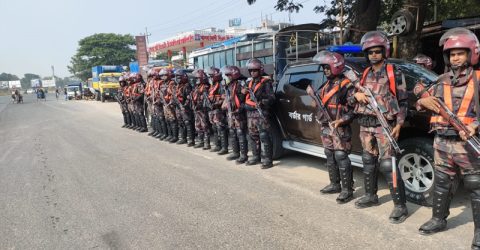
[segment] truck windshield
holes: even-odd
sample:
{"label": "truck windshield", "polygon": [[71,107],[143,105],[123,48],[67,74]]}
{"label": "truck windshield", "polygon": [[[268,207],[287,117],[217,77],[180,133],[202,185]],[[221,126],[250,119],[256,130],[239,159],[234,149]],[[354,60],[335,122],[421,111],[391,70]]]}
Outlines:
{"label": "truck windshield", "polygon": [[107,77],[101,77],[101,81],[104,82],[117,82],[119,81],[119,77],[109,76]]}
{"label": "truck windshield", "polygon": [[78,91],[79,89],[79,87],[68,87],[67,90],[70,91]]}

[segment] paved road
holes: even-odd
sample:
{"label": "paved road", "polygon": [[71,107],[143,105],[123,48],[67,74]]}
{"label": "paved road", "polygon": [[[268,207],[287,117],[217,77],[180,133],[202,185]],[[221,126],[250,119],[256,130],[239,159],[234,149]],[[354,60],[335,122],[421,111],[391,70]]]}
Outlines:
{"label": "paved road", "polygon": [[[329,181],[322,159],[294,153],[275,162],[276,167],[265,171],[255,167],[238,166],[213,153],[158,141],[133,131],[120,128],[121,116],[115,103],[100,103],[92,101],[57,101],[50,94],[46,102],[36,102],[31,95],[25,95],[25,104],[9,104],[9,97],[0,97],[0,249],[317,249],[469,249],[473,228],[468,199],[465,194],[455,197],[447,231],[428,237],[419,235],[416,228],[430,217],[430,208],[407,204],[412,214],[402,225],[389,224],[387,219],[392,206],[388,193],[383,184],[379,193],[382,204],[374,208],[357,210],[352,203],[337,206],[334,195],[320,195],[318,190]],[[360,171],[356,170],[355,175],[358,198],[362,193]]]}

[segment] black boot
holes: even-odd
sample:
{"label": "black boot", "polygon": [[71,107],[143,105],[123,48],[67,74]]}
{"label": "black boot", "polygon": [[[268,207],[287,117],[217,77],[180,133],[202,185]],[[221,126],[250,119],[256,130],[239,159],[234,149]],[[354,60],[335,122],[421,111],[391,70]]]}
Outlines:
{"label": "black boot", "polygon": [[[408,214],[408,210],[406,206],[406,200],[404,182],[397,173],[397,177],[396,175],[397,181],[397,187],[395,188],[393,187],[392,172],[392,158],[384,159],[380,162],[379,170],[384,176],[387,182],[394,205],[393,211],[391,213],[389,217],[390,222],[394,224],[398,224],[403,222],[407,218]],[[398,168],[395,172],[399,173]]]}
{"label": "black boot", "polygon": [[207,132],[205,132],[204,135],[204,143],[203,150],[207,150],[211,149],[210,140],[210,134]]}
{"label": "black boot", "polygon": [[140,128],[138,131],[142,133],[147,132],[148,132],[148,129],[146,119],[144,115],[143,114],[139,114]]}
{"label": "black boot", "polygon": [[147,134],[149,136],[155,137],[154,136],[156,133],[156,129],[155,118],[152,114],[151,116],[151,121],[150,126],[152,130],[152,131]]}
{"label": "black boot", "polygon": [[353,199],[353,191],[354,193],[353,184],[353,171],[350,160],[347,153],[345,151],[337,150],[334,153],[336,162],[339,168],[341,183],[341,191],[339,195],[336,199],[337,203],[342,204],[346,203]]}
{"label": "black boot", "polygon": [[[254,138],[250,137],[251,139],[251,148],[252,156],[246,163],[247,166],[259,164],[261,163],[260,147],[259,140],[258,143],[257,143]],[[260,138],[256,138],[257,140]]]}
{"label": "black boot", "polygon": [[217,152],[221,150],[221,139],[220,134],[219,136],[220,131],[219,127],[215,126],[212,126],[213,134],[213,139],[214,147],[209,151],[212,152]]}
{"label": "black boot", "polygon": [[230,161],[232,160],[236,160],[240,156],[239,151],[239,143],[234,129],[229,129],[229,135],[228,137],[229,143],[232,149],[232,153],[228,156],[225,158]]}
{"label": "black boot", "polygon": [[190,147],[194,146],[195,144],[195,138],[194,129],[190,121],[185,121],[185,125],[187,133],[187,139],[188,143],[187,146]]}
{"label": "black boot", "polygon": [[219,155],[223,155],[228,154],[228,138],[227,131],[225,128],[221,127],[220,129],[219,127],[219,134],[221,145],[221,150],[216,153]]}
{"label": "black boot", "polygon": [[133,113],[131,114],[132,120],[132,124],[131,128],[132,130],[136,130],[138,126],[137,123],[138,122],[137,115]]}
{"label": "black boot", "polygon": [[156,118],[151,122],[154,122],[155,127],[154,125],[155,133],[154,132],[153,136],[158,139],[161,135],[161,131],[159,119],[158,117],[154,117]]}
{"label": "black boot", "polygon": [[128,129],[132,128],[133,124],[132,117],[130,113],[131,112],[126,112],[127,124],[126,128],[130,128]]}
{"label": "black boot", "polygon": [[198,137],[199,143],[192,147],[197,148],[202,148],[204,145],[204,133],[202,132],[198,132]]}
{"label": "black boot", "polygon": [[267,169],[273,167],[273,144],[272,139],[268,131],[261,131],[260,134],[260,138],[262,143],[263,149],[262,169]]}
{"label": "black boot", "polygon": [[168,141],[172,139],[173,135],[172,137],[172,125],[171,121],[166,120],[168,121],[166,121],[167,130],[167,134],[166,134],[167,136],[162,140],[167,141]]}
{"label": "black boot", "polygon": [[159,140],[165,140],[168,135],[168,128],[167,123],[164,117],[159,117],[160,128],[161,136],[160,135]]}
{"label": "black boot", "polygon": [[187,142],[187,134],[185,126],[185,123],[183,123],[179,125],[179,139],[176,144],[186,144]]}
{"label": "black boot", "polygon": [[472,208],[474,227],[474,237],[472,241],[472,245],[471,249],[480,250],[480,193],[478,189],[477,191],[471,194],[472,201]]}
{"label": "black boot", "polygon": [[242,164],[246,162],[248,159],[247,152],[248,154],[248,141],[247,141],[245,133],[242,130],[238,129],[236,133],[238,137],[240,155],[239,158],[236,159],[236,163],[238,164]]}
{"label": "black boot", "polygon": [[176,120],[175,120],[171,122],[172,136],[172,137],[169,141],[169,143],[174,143],[178,141],[178,133],[179,131],[178,124]]}
{"label": "black boot", "polygon": [[127,113],[123,112],[122,112],[124,123],[122,126],[122,128],[124,128],[128,126]]}
{"label": "black boot", "polygon": [[378,180],[378,169],[376,165],[377,161],[375,157],[367,152],[364,152],[362,156],[363,165],[364,165],[363,171],[364,175],[364,179],[365,195],[363,196],[354,203],[357,208],[365,208],[378,205],[378,198],[377,194],[378,188],[377,184]]}
{"label": "black boot", "polygon": [[322,189],[320,191],[321,193],[326,194],[341,193],[340,176],[339,169],[335,161],[334,155],[334,151],[330,149],[325,148],[324,152],[327,157],[327,161],[326,163],[329,175],[330,183]]}
{"label": "black boot", "polygon": [[435,171],[432,212],[432,218],[421,226],[419,229],[419,233],[423,235],[428,235],[436,233],[442,231],[446,228],[447,224],[447,218],[449,214],[449,208],[450,204],[453,194],[452,192],[453,182],[450,176],[444,173],[437,171]]}

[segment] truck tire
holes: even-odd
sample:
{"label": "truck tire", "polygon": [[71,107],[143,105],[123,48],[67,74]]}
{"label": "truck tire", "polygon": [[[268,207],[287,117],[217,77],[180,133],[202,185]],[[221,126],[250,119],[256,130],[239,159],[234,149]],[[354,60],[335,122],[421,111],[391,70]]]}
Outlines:
{"label": "truck tire", "polygon": [[405,192],[408,201],[424,206],[432,206],[433,200],[434,166],[434,157],[433,140],[430,138],[422,138],[416,137],[401,141],[398,146],[404,150],[400,156],[399,156],[397,165],[399,170],[399,174],[402,178],[405,184]]}

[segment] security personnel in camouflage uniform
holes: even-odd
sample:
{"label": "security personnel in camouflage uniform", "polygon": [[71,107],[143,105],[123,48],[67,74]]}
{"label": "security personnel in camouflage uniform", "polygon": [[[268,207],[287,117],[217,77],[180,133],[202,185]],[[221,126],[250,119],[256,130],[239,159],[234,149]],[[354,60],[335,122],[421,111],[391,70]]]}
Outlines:
{"label": "security personnel in camouflage uniform", "polygon": [[179,141],[177,141],[177,144],[183,144],[188,143],[187,146],[193,146],[195,137],[194,132],[194,119],[193,112],[190,105],[190,99],[189,97],[192,90],[187,73],[181,69],[177,69],[175,72],[175,78],[176,86],[173,97],[173,102],[174,101],[179,129]]}
{"label": "security personnel in camouflage uniform", "polygon": [[413,60],[415,63],[420,65],[430,70],[432,70],[433,66],[433,63],[432,58],[429,57],[425,55],[421,54],[417,54],[413,59]]}
{"label": "security personnel in camouflage uniform", "polygon": [[152,96],[153,100],[153,111],[159,132],[159,133],[156,137],[161,140],[167,139],[168,134],[167,123],[165,117],[163,105],[163,99],[165,87],[164,89],[164,80],[161,78],[165,78],[164,74],[166,71],[156,71],[154,77],[153,92]]}
{"label": "security personnel in camouflage uniform", "polygon": [[134,111],[134,116],[137,121],[137,125],[138,127],[137,131],[142,133],[148,131],[145,115],[144,94],[144,87],[145,89],[143,78],[140,73],[136,73],[132,75],[133,88],[132,92]]}
{"label": "security personnel in camouflage uniform", "polygon": [[427,235],[441,231],[446,228],[449,211],[450,203],[460,177],[463,176],[464,187],[470,192],[474,225],[474,238],[472,242],[472,249],[480,249],[480,161],[477,154],[466,141],[466,134],[458,131],[446,120],[438,114],[440,106],[437,100],[443,101],[450,110],[454,113],[470,132],[468,136],[478,135],[479,120],[478,99],[479,91],[478,87],[480,76],[480,70],[474,70],[472,66],[478,63],[480,46],[476,36],[469,30],[462,28],[455,28],[446,32],[440,39],[439,45],[443,47],[444,63],[450,70],[439,77],[437,83],[428,89],[428,95],[421,94],[424,98],[419,99],[417,103],[417,109],[427,108],[433,112],[430,123],[435,132],[434,147],[435,174],[434,183],[432,218],[420,227],[420,233]]}
{"label": "security personnel in camouflage uniform", "polygon": [[171,69],[164,68],[160,71],[160,75],[162,75],[163,84],[161,88],[161,96],[163,93],[163,106],[167,127],[168,136],[163,140],[165,140],[171,143],[178,141],[178,125],[176,120],[175,107],[174,108],[172,97],[175,86],[176,85],[173,79],[173,73]]}
{"label": "security personnel in camouflage uniform", "polygon": [[132,124],[132,126],[130,126],[130,129],[137,130],[139,129],[138,120],[135,115],[135,110],[133,98],[134,98],[133,93],[134,87],[135,87],[133,83],[133,73],[129,73],[126,78],[127,86],[125,92],[126,101],[128,110],[129,114],[130,113]]}
{"label": "security personnel in camouflage uniform", "polygon": [[195,129],[197,133],[199,140],[199,144],[195,145],[194,148],[198,148],[203,147],[204,151],[210,149],[210,124],[208,118],[209,102],[208,95],[209,87],[208,78],[203,69],[198,69],[193,72],[193,74],[196,79],[196,85],[192,93],[192,103],[194,111],[195,117]]}
{"label": "security personnel in camouflage uniform", "polygon": [[[377,186],[378,179],[377,171],[380,171],[384,176],[387,182],[392,198],[395,207],[389,217],[391,223],[400,223],[404,221],[408,215],[406,204],[405,188],[404,183],[400,175],[397,175],[397,186],[394,190],[392,176],[392,156],[395,153],[376,116],[369,106],[367,95],[359,90],[349,99],[351,104],[355,104],[355,112],[358,117],[358,121],[360,125],[360,137],[363,148],[363,154],[362,156],[364,177],[365,195],[355,202],[356,208],[363,208],[378,205]],[[387,37],[383,32],[377,31],[369,31],[361,39],[362,48],[370,65],[363,73],[361,81],[357,83],[358,89],[367,88],[372,92],[392,129],[392,137],[398,138],[406,117],[408,102],[408,97],[404,80],[403,74],[391,64],[386,61],[390,52],[390,45]]]}
{"label": "security personnel in camouflage uniform", "polygon": [[119,80],[120,88],[117,94],[117,100],[120,106],[124,121],[124,125],[121,127],[125,128],[129,128],[132,124],[130,113],[129,114],[128,107],[125,92],[128,86],[127,87],[127,82],[125,76],[124,77],[123,75],[119,77]]}
{"label": "security personnel in camouflage uniform", "polygon": [[239,67],[234,66],[226,66],[222,68],[223,77],[225,81],[224,92],[224,102],[222,105],[222,109],[226,111],[229,130],[229,136],[228,134],[229,143],[232,148],[232,153],[225,159],[230,160],[236,160],[237,165],[245,163],[248,159],[247,152],[248,154],[248,145],[246,136],[247,130],[247,121],[244,107],[245,105],[245,81],[244,83],[245,77],[241,75]]}
{"label": "security personnel in camouflage uniform", "polygon": [[[318,97],[328,113],[326,114],[319,112],[317,118],[322,124],[321,135],[323,147],[325,148],[325,154],[327,157],[327,166],[330,180],[330,184],[323,188],[320,192],[325,194],[340,193],[337,199],[337,203],[345,203],[353,199],[353,171],[350,160],[348,156],[351,151],[351,141],[352,133],[350,124],[354,116],[352,107],[347,102],[347,98],[353,95],[354,87],[350,80],[343,75],[344,67],[344,58],[339,54],[326,51],[321,51],[312,59],[322,66],[323,72],[327,79],[323,86],[318,91]],[[313,90],[310,85],[306,91],[313,96]],[[324,115],[328,115],[333,122],[329,125],[329,119]]]}
{"label": "security personnel in camouflage uniform", "polygon": [[[150,118],[151,122],[152,131],[147,134],[150,136],[155,137],[158,133],[157,129],[156,128],[156,124],[154,121],[153,109],[153,105],[152,100],[153,100],[152,95],[154,91],[153,88],[154,76],[155,72],[153,69],[149,69],[147,73],[147,79],[145,87],[144,96],[146,106],[146,110],[151,119]],[[148,115],[147,118],[148,120]]]}
{"label": "security personnel in camouflage uniform", "polygon": [[212,105],[212,110],[208,113],[210,121],[214,135],[214,141],[215,147],[210,151],[214,152],[218,152],[219,155],[223,155],[228,153],[228,127],[226,119],[225,112],[221,107],[224,100],[223,89],[221,85],[222,77],[221,73],[219,69],[214,67],[212,67],[206,72],[209,77],[210,84],[210,88],[208,97],[210,102]]}
{"label": "security personnel in camouflage uniform", "polygon": [[[265,169],[273,167],[273,145],[272,138],[269,131],[271,126],[269,118],[270,114],[269,110],[274,102],[273,88],[271,79],[267,77],[262,77],[263,71],[263,65],[261,61],[255,58],[248,61],[246,66],[252,79],[250,81],[247,87],[250,91],[246,91],[245,109],[246,107],[248,132],[253,145],[252,146],[252,158],[245,164],[250,165],[254,165],[262,162],[262,169]],[[262,145],[263,147],[263,160],[260,156]],[[257,107],[261,108],[262,113],[261,115]],[[255,97],[251,96],[251,93],[254,93]],[[256,97],[256,103],[254,100]]]}

